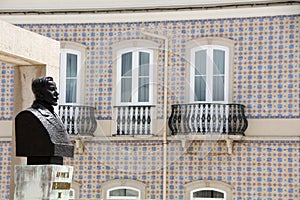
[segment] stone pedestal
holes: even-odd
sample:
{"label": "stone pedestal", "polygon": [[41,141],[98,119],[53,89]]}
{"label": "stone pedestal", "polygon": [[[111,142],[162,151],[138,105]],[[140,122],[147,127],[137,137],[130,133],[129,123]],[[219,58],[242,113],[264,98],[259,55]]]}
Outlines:
{"label": "stone pedestal", "polygon": [[14,200],[69,200],[69,193],[72,181],[73,171],[73,166],[53,165],[16,165],[15,168],[14,180],[15,182],[15,191]]}

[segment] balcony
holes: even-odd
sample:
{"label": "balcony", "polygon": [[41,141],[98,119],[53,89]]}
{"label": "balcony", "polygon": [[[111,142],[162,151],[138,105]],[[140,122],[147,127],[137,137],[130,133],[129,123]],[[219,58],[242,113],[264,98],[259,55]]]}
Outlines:
{"label": "balcony", "polygon": [[59,115],[65,127],[65,128],[69,134],[74,135],[91,136],[95,132],[97,125],[96,119],[95,116],[95,108],[90,106],[69,105],[59,105]]}
{"label": "balcony", "polygon": [[193,134],[202,135],[211,134],[234,135],[243,135],[248,125],[244,110],[245,106],[240,104],[225,104],[203,103],[199,103],[195,104],[180,104],[172,105],[172,111],[171,115],[169,119],[169,126],[172,135],[180,135]]}
{"label": "balcony", "polygon": [[148,136],[152,135],[152,109],[150,109],[154,106],[146,105],[139,105],[137,106],[115,106],[115,118],[116,124],[115,131],[112,136]]}

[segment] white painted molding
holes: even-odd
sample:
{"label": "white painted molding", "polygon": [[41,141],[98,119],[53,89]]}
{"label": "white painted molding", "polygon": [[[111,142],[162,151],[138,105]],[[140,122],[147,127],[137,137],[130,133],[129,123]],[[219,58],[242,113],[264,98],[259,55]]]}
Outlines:
{"label": "white painted molding", "polygon": [[185,184],[184,186],[185,194],[185,198],[187,199],[191,199],[191,193],[194,189],[195,190],[203,188],[218,189],[225,192],[226,194],[226,200],[232,200],[233,198],[233,194],[232,194],[234,190],[235,189],[233,185],[230,185],[226,183],[221,181],[211,180],[197,180]]}
{"label": "white painted molding", "polygon": [[103,0],[63,0],[65,1],[57,0],[25,0],[2,0],[1,3],[0,10],[38,10],[44,10],[48,11],[57,10],[77,10],[75,9],[88,10],[94,9],[101,10],[124,9],[132,9],[167,8],[171,8],[175,7],[179,8],[182,7],[211,6],[215,6],[243,4],[250,4],[271,3],[282,2],[282,0],[224,0],[188,0],[190,1],[182,0],[163,0],[165,1],[157,0],[150,0],[152,1],[144,0],[109,0],[111,1]]}
{"label": "white painted molding", "polygon": [[1,136],[0,138],[0,142],[11,142],[12,140],[12,138],[10,137],[3,137]]}
{"label": "white painted molding", "polygon": [[6,140],[11,141],[12,134],[13,130],[13,121],[7,120],[4,120],[0,121],[0,141],[4,141]]}
{"label": "white painted molding", "polygon": [[[167,140],[171,141],[194,140],[213,140],[211,139],[220,140],[224,140],[228,139],[244,141],[300,141],[300,119],[248,119],[249,126],[246,132],[246,136],[233,135],[225,136],[211,136],[199,135],[169,136]],[[109,142],[120,141],[137,141],[141,140],[154,141],[158,141],[162,140],[162,137],[152,136],[140,136],[130,137],[128,136],[112,137],[108,135],[97,135],[96,137],[90,136],[71,136],[72,140],[79,140],[83,142],[96,141],[105,141]],[[0,121],[0,141],[11,141],[12,125],[12,121]],[[96,122],[100,123],[101,121],[101,126],[97,126],[100,128],[105,126],[109,129],[111,124],[111,120],[99,120]],[[280,131],[278,134],[275,134],[275,130]],[[266,128],[270,128],[270,131],[266,132]]]}
{"label": "white painted molding", "polygon": [[88,14],[50,14],[40,15],[36,14],[26,15],[22,14],[0,15],[0,19],[14,24],[41,24],[82,23],[93,23],[136,22],[163,21],[186,20],[212,19],[231,18],[238,18],[255,17],[270,16],[291,15],[295,15],[300,14],[300,5],[285,5],[283,6],[252,7],[242,8],[226,8],[220,9],[198,10],[181,11],[149,12],[121,13]]}
{"label": "white painted molding", "polygon": [[298,136],[300,139],[300,119],[298,118],[273,119],[263,118],[262,119],[258,118],[259,119],[247,119],[248,121],[248,127],[245,133],[246,136],[253,137],[281,137],[294,136]]}

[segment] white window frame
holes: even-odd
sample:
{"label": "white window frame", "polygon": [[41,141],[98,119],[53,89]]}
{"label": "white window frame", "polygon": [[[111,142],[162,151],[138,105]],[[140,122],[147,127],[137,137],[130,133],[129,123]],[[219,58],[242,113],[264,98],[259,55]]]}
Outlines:
{"label": "white window frame", "polygon": [[[116,88],[116,101],[117,105],[127,106],[132,105],[152,105],[153,103],[153,73],[154,73],[153,69],[153,65],[154,51],[150,49],[144,48],[126,48],[128,49],[123,49],[117,52],[117,59]],[[147,102],[138,102],[138,81],[139,75],[138,62],[138,58],[139,52],[144,52],[149,53],[150,56],[149,61],[149,101]],[[132,52],[133,59],[132,60],[133,65],[132,72],[132,98],[131,102],[121,102],[121,71],[122,55],[131,52]]]}
{"label": "white window frame", "polygon": [[[60,64],[60,96],[59,101],[60,99],[60,104],[69,104],[73,105],[80,104],[81,102],[81,78],[81,73],[80,75],[81,69],[81,58],[82,60],[81,52],[76,50],[70,49],[61,49]],[[66,63],[67,55],[68,53],[73,54],[77,56],[77,76],[76,95],[76,102],[72,103],[67,103],[66,100],[66,89],[65,91],[66,85]]]}
{"label": "white window frame", "polygon": [[[214,188],[208,187],[207,188],[203,188],[192,190],[190,193],[191,200],[226,200],[227,196],[226,198],[226,192],[222,190]],[[202,191],[205,190],[210,190],[220,192],[224,194],[224,198],[204,198],[198,197],[194,198],[193,195],[194,192]]]}
{"label": "white window frame", "polygon": [[[141,191],[138,189],[131,187],[112,187],[114,188],[109,188],[111,189],[107,190],[106,198],[109,199],[116,199],[120,200],[122,199],[126,200],[124,199],[129,200],[129,199],[136,200],[140,200],[141,198]],[[109,194],[110,192],[114,190],[118,190],[119,189],[126,189],[133,190],[138,192],[138,197],[134,197],[120,196],[111,197]]]}
{"label": "white window frame", "polygon": [[145,199],[146,199],[146,189],[147,187],[145,183],[136,180],[126,179],[111,179],[113,180],[109,180],[102,183],[102,191],[101,198],[103,199],[107,199],[107,195],[110,193],[107,191],[115,190],[113,189],[120,188],[125,188],[134,189],[138,191],[139,191],[139,196],[140,200]]}
{"label": "white window frame", "polygon": [[[70,188],[69,193],[69,200],[73,200],[77,198],[75,196],[76,194],[76,190],[74,188]],[[70,195],[71,194],[73,195]]]}
{"label": "white window frame", "polygon": [[[221,191],[224,193],[226,193],[226,195],[224,199],[227,200],[233,200],[233,193],[234,187],[226,183],[221,181],[209,180],[196,180],[198,181],[193,181],[188,183],[184,185],[185,191],[185,199],[190,200],[194,199],[192,193],[200,190],[203,189],[203,190],[212,189],[216,191]],[[211,199],[214,200],[216,199]]]}
{"label": "white window frame", "polygon": [[[191,54],[190,81],[190,85],[191,89],[190,96],[190,102],[195,102],[212,103],[210,102],[219,103],[228,103],[229,99],[229,80],[230,72],[229,68],[230,56],[229,48],[225,46],[215,45],[203,45],[191,49]],[[213,85],[213,50],[221,50],[225,52],[225,59],[224,80],[224,101],[213,101],[213,91],[212,93]],[[195,90],[194,92],[195,84],[195,53],[202,50],[206,50],[207,51],[206,64],[206,78],[207,76],[206,85],[206,100],[204,101],[195,101]]]}

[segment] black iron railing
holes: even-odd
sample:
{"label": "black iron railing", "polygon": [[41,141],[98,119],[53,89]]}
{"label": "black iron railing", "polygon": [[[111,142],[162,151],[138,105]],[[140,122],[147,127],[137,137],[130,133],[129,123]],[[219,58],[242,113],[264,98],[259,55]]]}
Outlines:
{"label": "black iron railing", "polygon": [[172,135],[189,134],[205,134],[212,133],[230,135],[243,135],[248,125],[244,110],[245,106],[240,104],[225,104],[203,103],[198,103],[196,104],[180,104],[172,105],[172,111],[171,115],[169,119],[169,126]]}
{"label": "black iron railing", "polygon": [[137,106],[115,106],[116,132],[112,135],[115,136],[120,136],[122,135],[126,136],[147,135],[152,135],[152,117],[151,110],[152,106],[146,105],[141,105]]}
{"label": "black iron railing", "polygon": [[69,105],[59,105],[59,115],[68,133],[74,135],[93,135],[96,129],[97,125],[96,119],[95,116],[95,108],[90,106]]}

